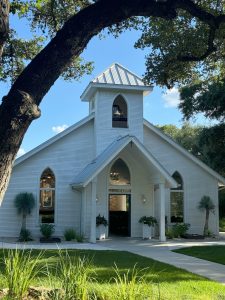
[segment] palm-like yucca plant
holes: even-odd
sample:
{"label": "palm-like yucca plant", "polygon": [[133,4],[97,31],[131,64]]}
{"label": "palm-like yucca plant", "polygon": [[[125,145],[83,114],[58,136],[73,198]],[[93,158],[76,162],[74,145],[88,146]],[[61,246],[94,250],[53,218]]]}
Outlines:
{"label": "palm-like yucca plant", "polygon": [[210,212],[214,213],[215,206],[213,202],[209,196],[203,196],[200,201],[198,207],[201,210],[206,212],[205,219],[204,232],[204,236],[207,236],[208,234],[208,230],[209,216]]}
{"label": "palm-like yucca plant", "polygon": [[35,205],[35,199],[33,194],[31,193],[24,192],[17,194],[14,201],[15,206],[17,209],[18,214],[22,214],[22,223],[21,230],[26,230],[26,218],[31,212]]}

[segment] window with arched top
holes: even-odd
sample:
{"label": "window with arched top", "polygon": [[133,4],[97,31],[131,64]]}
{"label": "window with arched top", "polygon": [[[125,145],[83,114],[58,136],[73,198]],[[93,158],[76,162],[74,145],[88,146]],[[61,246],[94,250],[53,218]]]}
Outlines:
{"label": "window with arched top", "polygon": [[54,223],[55,207],[55,176],[53,172],[50,168],[46,168],[43,172],[40,178],[40,202],[39,215],[40,223]]}
{"label": "window with arched top", "polygon": [[110,185],[130,185],[130,172],[125,162],[121,159],[117,159],[113,165],[112,166],[110,172]]}
{"label": "window with arched top", "polygon": [[176,181],[178,185],[176,188],[172,188],[170,194],[170,219],[171,223],[180,223],[184,222],[184,196],[183,181],[181,175],[176,171],[172,176]]}
{"label": "window with arched top", "polygon": [[128,126],[128,121],[127,123],[128,117],[127,108],[127,104],[124,98],[120,95],[116,97],[113,103],[112,110],[112,127],[123,128],[127,128]]}

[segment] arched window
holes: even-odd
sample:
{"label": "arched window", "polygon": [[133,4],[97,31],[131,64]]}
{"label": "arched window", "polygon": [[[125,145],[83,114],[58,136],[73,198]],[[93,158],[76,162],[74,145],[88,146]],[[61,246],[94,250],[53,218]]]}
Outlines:
{"label": "arched window", "polygon": [[118,96],[117,96],[113,103],[112,110],[112,127],[122,128],[126,128],[128,127],[127,116],[127,104],[123,97],[120,95]]}
{"label": "arched window", "polygon": [[43,172],[40,179],[40,204],[39,213],[40,223],[54,223],[55,201],[55,178],[54,174],[50,168],[46,168]]}
{"label": "arched window", "polygon": [[128,168],[124,161],[122,159],[118,159],[113,165],[111,168],[110,173],[110,185],[130,185],[130,173]]}
{"label": "arched window", "polygon": [[170,219],[171,223],[182,223],[184,220],[184,198],[183,181],[181,175],[176,171],[172,176],[176,181],[178,185],[178,187],[177,188],[173,188],[171,189],[170,198]]}

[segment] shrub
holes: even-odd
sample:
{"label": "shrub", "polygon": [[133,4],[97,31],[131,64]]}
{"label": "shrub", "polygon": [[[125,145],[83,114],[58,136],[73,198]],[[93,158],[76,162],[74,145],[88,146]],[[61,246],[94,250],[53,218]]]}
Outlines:
{"label": "shrub", "polygon": [[31,241],[32,239],[30,230],[23,228],[22,228],[20,232],[19,241],[22,242]]}
{"label": "shrub", "polygon": [[49,224],[45,223],[47,224],[41,224],[40,229],[41,232],[43,236],[47,239],[49,239],[52,235],[54,232],[55,231],[54,226],[53,224]]}
{"label": "shrub", "polygon": [[64,232],[64,237],[66,241],[71,241],[75,239],[76,239],[77,234],[76,233],[74,229],[72,228],[67,228]]}
{"label": "shrub", "polygon": [[219,223],[219,227],[220,231],[225,232],[225,217],[221,218],[220,217]]}
{"label": "shrub", "polygon": [[184,223],[177,223],[173,225],[171,226],[173,227],[168,228],[166,231],[166,236],[169,238],[174,238],[183,237],[187,232],[190,226],[190,224]]}
{"label": "shrub", "polygon": [[84,235],[80,234],[76,234],[76,238],[77,242],[83,243],[84,239]]}

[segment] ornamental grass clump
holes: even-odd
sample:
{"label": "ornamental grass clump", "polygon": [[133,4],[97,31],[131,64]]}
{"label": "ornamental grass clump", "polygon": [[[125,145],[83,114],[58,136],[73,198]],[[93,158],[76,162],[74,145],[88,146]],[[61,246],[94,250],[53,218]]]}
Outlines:
{"label": "ornamental grass clump", "polygon": [[60,281],[60,285],[59,289],[55,291],[54,299],[73,300],[88,300],[95,299],[95,294],[91,291],[90,286],[91,281],[94,281],[90,275],[91,269],[90,261],[86,258],[76,257],[71,257],[67,251],[65,255],[59,250],[59,260],[58,265],[56,269],[56,276]]}
{"label": "ornamental grass clump", "polygon": [[26,296],[29,287],[32,281],[39,275],[43,272],[43,266],[39,263],[44,253],[40,252],[34,259],[32,256],[32,250],[21,250],[15,249],[17,250],[9,250],[4,253],[3,261],[4,271],[4,278],[6,286],[8,289],[8,295],[9,299],[22,300]]}
{"label": "ornamental grass clump", "polygon": [[[138,270],[136,266],[137,265],[135,265],[132,270],[128,269],[126,273],[120,274],[120,272],[117,266],[116,265],[114,269],[115,273],[115,277],[113,277],[111,281],[114,285],[114,288],[112,287],[110,299],[113,300],[142,300],[147,298],[145,298],[146,290],[146,283],[145,276],[142,272],[146,269]],[[148,293],[149,293],[149,289],[148,288]],[[149,294],[147,295],[150,296]]]}

